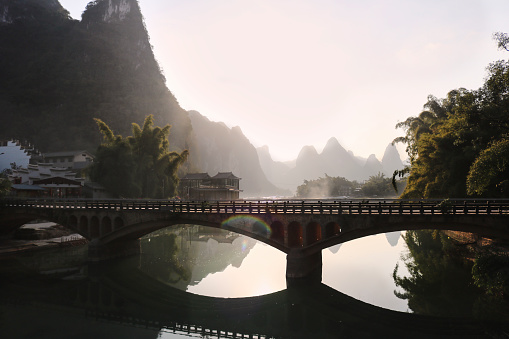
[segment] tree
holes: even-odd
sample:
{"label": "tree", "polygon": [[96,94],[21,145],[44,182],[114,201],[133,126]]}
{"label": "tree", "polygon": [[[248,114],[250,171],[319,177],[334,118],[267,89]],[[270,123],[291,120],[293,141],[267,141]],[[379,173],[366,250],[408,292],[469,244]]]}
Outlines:
{"label": "tree", "polygon": [[467,178],[467,188],[468,194],[473,195],[496,197],[503,197],[508,196],[509,184],[509,138],[505,138],[494,142],[490,147],[481,152],[472,165]]}
{"label": "tree", "polygon": [[383,173],[379,173],[375,176],[371,176],[364,184],[361,188],[360,192],[361,192],[362,196],[371,197],[386,197],[394,195],[394,191],[392,185],[392,179],[387,177]]}
{"label": "tree", "polygon": [[[509,130],[509,63],[505,61],[498,61],[487,66],[488,75],[482,87],[477,90],[467,90],[462,88],[450,91],[445,99],[438,99],[430,95],[423,111],[416,117],[411,117],[395,126],[405,129],[405,136],[397,138],[393,141],[407,143],[407,150],[410,160],[408,183],[401,197],[406,198],[431,198],[464,197],[468,195],[497,194],[497,196],[509,196],[508,190],[501,190],[505,184],[503,179],[507,174],[504,160],[509,158],[504,146]],[[500,33],[498,42],[507,47],[507,34]],[[489,166],[498,165],[496,169]]]}
{"label": "tree", "polygon": [[498,47],[499,49],[503,49],[507,51],[509,51],[509,36],[507,33],[497,32],[493,34],[494,39],[498,42]]}
{"label": "tree", "polygon": [[331,177],[325,173],[325,178],[320,178],[313,180],[304,180],[303,184],[297,187],[297,196],[304,198],[314,198],[337,197],[342,196],[349,195],[355,186],[355,182],[351,182],[343,177]]}
{"label": "tree", "polygon": [[11,187],[11,183],[10,181],[4,173],[0,173],[0,197],[2,197],[6,196],[9,192]]}
{"label": "tree", "polygon": [[189,154],[187,150],[180,152],[170,152],[168,138],[171,126],[167,125],[162,128],[154,127],[153,116],[149,115],[145,120],[142,128],[136,123],[132,124],[133,136],[125,138],[119,135],[115,136],[109,126],[100,119],[95,119],[104,140],[97,150],[96,160],[89,170],[91,179],[100,183],[112,194],[117,197],[131,197],[164,198],[175,196],[179,180],[177,174],[180,165],[186,161]]}

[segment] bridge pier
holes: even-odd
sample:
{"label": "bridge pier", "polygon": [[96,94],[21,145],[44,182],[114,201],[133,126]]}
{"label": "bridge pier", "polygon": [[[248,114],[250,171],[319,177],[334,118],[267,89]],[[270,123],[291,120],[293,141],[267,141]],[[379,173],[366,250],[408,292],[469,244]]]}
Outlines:
{"label": "bridge pier", "polygon": [[288,287],[305,284],[314,283],[320,283],[322,279],[322,255],[321,251],[311,254],[306,254],[299,251],[291,251],[287,256],[286,278]]}
{"label": "bridge pier", "polygon": [[141,246],[140,239],[129,240],[124,240],[106,244],[103,244],[96,240],[91,241],[88,246],[88,260],[97,262],[98,261],[106,260],[116,258],[129,256],[134,255],[141,253]]}

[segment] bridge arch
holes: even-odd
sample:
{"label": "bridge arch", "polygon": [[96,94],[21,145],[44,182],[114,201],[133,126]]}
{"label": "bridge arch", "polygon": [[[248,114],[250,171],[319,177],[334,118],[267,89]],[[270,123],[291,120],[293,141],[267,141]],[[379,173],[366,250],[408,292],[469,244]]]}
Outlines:
{"label": "bridge arch", "polygon": [[102,219],[101,224],[101,229],[100,233],[102,237],[103,236],[112,232],[113,228],[112,227],[112,222],[110,217],[106,216],[105,215]]}
{"label": "bridge arch", "polygon": [[99,218],[95,215],[90,218],[89,232],[90,236],[92,239],[99,238],[100,236],[100,225]]}
{"label": "bridge arch", "polygon": [[325,227],[324,238],[328,238],[338,234],[341,232],[341,229],[338,223],[336,222],[330,222],[325,225]]}
{"label": "bridge arch", "polygon": [[270,226],[272,231],[270,237],[273,240],[281,242],[284,242],[284,226],[282,222],[278,221],[274,221]]}
{"label": "bridge arch", "polygon": [[87,234],[89,233],[88,226],[88,219],[86,216],[82,215],[79,220],[79,227],[78,231],[82,234]]}
{"label": "bridge arch", "polygon": [[358,221],[359,225],[354,225],[351,222],[346,229],[341,229],[341,232],[331,237],[326,237],[321,241],[312,245],[305,249],[309,253],[317,252],[330,247],[353,240],[368,236],[398,231],[415,230],[445,230],[467,232],[484,236],[509,240],[509,226],[508,219],[504,217],[480,215],[463,216],[445,215],[418,219],[413,216],[403,216],[396,217],[376,218],[377,222],[368,221],[370,216],[358,216]]}
{"label": "bridge arch", "polygon": [[321,225],[318,222],[314,221],[313,221],[306,225],[306,245],[310,245],[322,239]]}
{"label": "bridge arch", "polygon": [[303,232],[302,227],[300,223],[296,221],[293,221],[289,223],[288,228],[288,246],[293,248],[294,247],[302,247],[303,245]]}
{"label": "bridge arch", "polygon": [[69,226],[74,229],[78,229],[78,219],[75,215],[71,215],[68,220]]}
{"label": "bridge arch", "polygon": [[115,217],[113,225],[113,229],[115,230],[119,230],[120,228],[124,227],[124,220],[120,217]]}

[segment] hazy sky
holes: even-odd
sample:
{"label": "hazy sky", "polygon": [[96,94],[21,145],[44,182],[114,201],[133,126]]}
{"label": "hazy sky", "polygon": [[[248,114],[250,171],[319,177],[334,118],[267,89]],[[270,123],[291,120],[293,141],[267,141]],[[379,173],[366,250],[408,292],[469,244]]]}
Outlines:
{"label": "hazy sky", "polygon": [[[509,1],[505,0],[358,0],[178,0],[139,0],[156,57],[167,78],[167,85],[184,109],[196,110],[214,121],[222,121],[231,127],[238,125],[255,146],[267,145],[276,160],[293,160],[304,145],[313,145],[320,151],[330,137],[336,137],[345,148],[366,157],[373,153],[380,159],[388,143],[404,132],[394,128],[395,124],[419,113],[429,94],[442,98],[450,90],[461,87],[476,89],[480,87],[486,74],[485,68],[492,61],[509,58],[507,52],[498,51],[491,34],[497,31],[509,32]],[[89,0],[59,0],[74,18],[79,18]]]}

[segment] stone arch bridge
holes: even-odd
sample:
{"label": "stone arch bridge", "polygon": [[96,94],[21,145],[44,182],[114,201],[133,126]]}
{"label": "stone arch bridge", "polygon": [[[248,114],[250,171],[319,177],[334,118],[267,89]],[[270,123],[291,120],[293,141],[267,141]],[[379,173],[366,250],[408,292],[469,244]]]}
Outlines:
{"label": "stone arch bridge", "polygon": [[413,201],[393,200],[363,200],[337,201],[325,200],[221,201],[207,202],[144,200],[39,200],[35,199],[19,200],[2,199],[0,203],[0,234],[8,234],[26,223],[36,219],[52,221],[71,229],[89,240],[89,256],[92,261],[126,255],[139,251],[139,237],[162,228],[179,224],[193,224],[225,229],[254,238],[287,253],[287,278],[300,278],[317,275],[321,276],[321,251],[333,245],[370,235],[395,231],[425,229],[460,230],[509,240],[509,200],[426,200]]}

